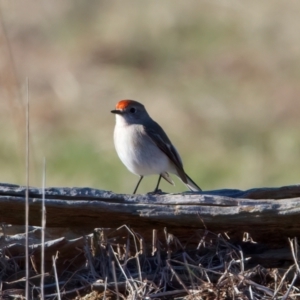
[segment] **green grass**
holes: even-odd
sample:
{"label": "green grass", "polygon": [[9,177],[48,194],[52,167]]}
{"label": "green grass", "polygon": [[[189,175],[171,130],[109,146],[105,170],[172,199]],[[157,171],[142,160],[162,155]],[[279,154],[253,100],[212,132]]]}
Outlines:
{"label": "green grass", "polygon": [[[0,157],[0,181],[25,184],[25,156],[22,135],[10,108],[15,101],[14,93],[24,94],[22,87],[28,75],[30,83],[31,119],[31,184],[40,186],[43,156],[47,158],[47,184],[58,186],[88,186],[128,193],[132,192],[138,178],[126,170],[115,153],[112,136],[115,117],[109,113],[119,99],[132,98],[144,103],[152,117],[163,126],[181,154],[187,172],[203,189],[234,188],[243,189],[262,186],[273,186],[298,183],[299,174],[299,132],[300,119],[298,51],[300,44],[297,34],[300,28],[298,13],[300,4],[287,5],[284,1],[277,0],[276,4],[254,1],[245,6],[233,0],[225,4],[217,2],[194,2],[166,1],[162,3],[133,1],[128,4],[110,2],[104,3],[92,2],[88,4],[55,2],[51,8],[30,1],[26,4],[2,3],[2,11],[18,77],[21,85],[17,86],[11,78],[12,65],[6,48],[1,50],[0,62],[3,67],[1,75],[5,80],[0,91],[1,142]],[[140,191],[145,193],[155,187],[157,176],[144,179]],[[186,189],[180,182],[176,180],[176,188],[163,182],[162,189],[171,192],[178,192]]]}

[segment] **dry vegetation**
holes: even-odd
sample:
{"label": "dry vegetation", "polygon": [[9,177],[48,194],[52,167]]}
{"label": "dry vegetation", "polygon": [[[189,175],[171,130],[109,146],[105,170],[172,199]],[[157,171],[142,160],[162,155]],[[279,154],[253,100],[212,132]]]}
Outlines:
{"label": "dry vegetation", "polygon": [[[232,244],[226,235],[216,235],[206,230],[197,230],[190,238],[193,243],[182,245],[180,241],[165,229],[160,239],[154,229],[152,241],[144,240],[143,235],[123,226],[115,230],[109,229],[95,229],[93,234],[74,239],[61,238],[54,240],[50,238],[50,230],[45,246],[45,299],[57,299],[58,294],[65,299],[210,299],[296,299],[300,298],[299,282],[299,266],[297,260],[297,240],[290,241],[291,251],[294,257],[294,264],[283,268],[269,268],[251,263],[251,257],[245,256],[241,246],[247,243],[254,243],[245,240],[239,244]],[[14,235],[7,235],[1,240],[2,254],[1,263],[2,299],[20,299],[24,292],[24,233]],[[30,228],[30,295],[37,299],[40,294],[40,283],[41,247],[39,240],[41,232],[40,228]],[[59,294],[56,289],[57,282],[59,286]]]}

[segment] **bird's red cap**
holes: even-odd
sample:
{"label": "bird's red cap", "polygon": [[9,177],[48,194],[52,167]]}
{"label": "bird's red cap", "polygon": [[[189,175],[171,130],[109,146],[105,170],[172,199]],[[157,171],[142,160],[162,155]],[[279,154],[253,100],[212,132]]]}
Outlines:
{"label": "bird's red cap", "polygon": [[131,100],[125,99],[127,100],[122,100],[117,103],[116,106],[116,110],[123,110],[127,108],[130,104],[138,104],[138,102],[133,100]]}

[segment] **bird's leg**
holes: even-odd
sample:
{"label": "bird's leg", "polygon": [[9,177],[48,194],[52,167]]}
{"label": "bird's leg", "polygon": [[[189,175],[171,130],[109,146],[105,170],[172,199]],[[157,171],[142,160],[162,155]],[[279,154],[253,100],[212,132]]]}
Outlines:
{"label": "bird's leg", "polygon": [[144,176],[140,176],[140,178],[134,190],[133,194],[135,194],[138,188],[138,187]]}
{"label": "bird's leg", "polygon": [[155,190],[152,192],[155,193],[161,192],[162,191],[158,189],[159,187],[160,182],[162,177],[160,174],[159,177]]}

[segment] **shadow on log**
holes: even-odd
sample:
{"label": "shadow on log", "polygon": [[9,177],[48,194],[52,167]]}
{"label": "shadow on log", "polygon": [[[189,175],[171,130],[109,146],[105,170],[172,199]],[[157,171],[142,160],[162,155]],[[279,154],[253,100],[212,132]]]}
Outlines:
{"label": "shadow on log", "polygon": [[[47,227],[67,228],[84,233],[90,233],[95,227],[110,228],[116,228],[124,224],[150,234],[153,229],[162,229],[166,227],[181,239],[189,236],[190,232],[200,229],[207,228],[211,231],[218,233],[226,232],[233,239],[241,240],[246,231],[255,241],[279,247],[283,244],[286,245],[288,237],[300,236],[300,185],[295,185],[277,188],[260,188],[243,191],[226,189],[222,190],[206,191],[199,193],[188,192],[179,194],[150,194],[140,195],[118,194],[109,191],[86,188],[46,188],[45,193],[46,197]],[[25,187],[8,184],[0,184],[0,222],[17,225],[25,225]],[[42,189],[30,188],[29,192],[30,214],[29,224],[39,226],[41,222]]]}

